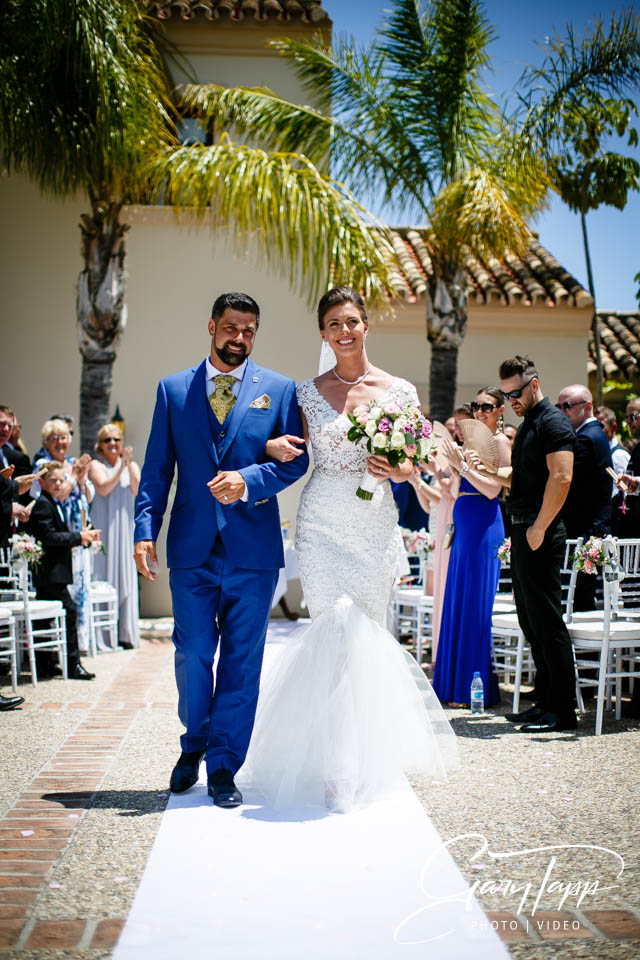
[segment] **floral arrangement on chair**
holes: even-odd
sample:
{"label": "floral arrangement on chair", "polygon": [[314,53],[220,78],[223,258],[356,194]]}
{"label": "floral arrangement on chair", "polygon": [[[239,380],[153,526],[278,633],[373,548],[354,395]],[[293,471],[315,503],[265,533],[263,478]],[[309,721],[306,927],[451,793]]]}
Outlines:
{"label": "floral arrangement on chair", "polygon": [[409,556],[416,556],[426,560],[427,554],[435,548],[435,542],[433,536],[423,528],[417,531],[410,530],[403,528],[402,534],[406,551]]}
{"label": "floral arrangement on chair", "polygon": [[11,547],[11,556],[13,560],[26,562],[29,566],[36,567],[40,562],[44,553],[44,549],[41,543],[32,536],[27,534],[15,534],[10,538],[9,543]]}
{"label": "floral arrangement on chair", "polygon": [[603,538],[592,536],[579,548],[577,548],[572,556],[573,564],[577,568],[579,572],[592,575],[597,574],[598,568],[604,563],[607,558],[603,544]]}
{"label": "floral arrangement on chair", "polygon": [[497,556],[498,558],[504,566],[509,566],[511,559],[511,537],[506,537],[498,549]]}

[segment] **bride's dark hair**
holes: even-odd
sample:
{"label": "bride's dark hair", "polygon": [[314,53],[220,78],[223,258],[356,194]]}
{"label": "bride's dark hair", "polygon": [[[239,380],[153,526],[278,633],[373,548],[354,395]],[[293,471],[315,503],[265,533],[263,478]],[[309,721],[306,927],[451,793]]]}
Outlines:
{"label": "bride's dark hair", "polygon": [[363,320],[367,322],[367,314],[364,300],[358,292],[346,286],[338,286],[328,291],[320,299],[317,312],[319,326],[320,330],[324,329],[324,316],[331,307],[345,303],[353,303],[358,309]]}

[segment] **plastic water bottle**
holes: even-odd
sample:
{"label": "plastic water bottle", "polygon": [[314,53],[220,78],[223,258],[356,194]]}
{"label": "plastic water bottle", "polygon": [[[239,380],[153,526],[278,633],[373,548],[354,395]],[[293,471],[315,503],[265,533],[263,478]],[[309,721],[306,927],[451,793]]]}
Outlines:
{"label": "plastic water bottle", "polygon": [[480,672],[475,671],[471,685],[470,696],[470,704],[472,714],[484,714],[484,693],[483,684]]}

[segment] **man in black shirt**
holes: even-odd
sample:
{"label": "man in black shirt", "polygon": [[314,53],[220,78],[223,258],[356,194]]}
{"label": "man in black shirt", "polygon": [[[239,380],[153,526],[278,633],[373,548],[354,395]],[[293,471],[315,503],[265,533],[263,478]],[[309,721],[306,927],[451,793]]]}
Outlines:
{"label": "man in black shirt", "polygon": [[560,571],[565,550],[566,530],[560,514],[571,484],[574,456],[575,432],[568,418],[545,398],[540,388],[538,372],[529,358],[517,356],[502,363],[499,372],[503,393],[517,416],[524,418],[513,445],[511,490],[508,505],[512,520],[511,539],[511,565],[514,594],[520,626],[531,649],[536,668],[535,706],[518,714],[506,714],[508,721],[522,723],[521,732],[552,732],[576,729],[574,665],[570,638],[563,619]]}

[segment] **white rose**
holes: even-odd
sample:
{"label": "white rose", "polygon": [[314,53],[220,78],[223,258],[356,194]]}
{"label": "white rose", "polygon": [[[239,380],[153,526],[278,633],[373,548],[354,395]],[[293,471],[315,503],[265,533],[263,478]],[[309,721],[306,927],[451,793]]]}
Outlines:
{"label": "white rose", "polygon": [[382,415],[382,410],[379,406],[374,406],[369,412],[369,416],[377,421]]}
{"label": "white rose", "polygon": [[372,437],[376,434],[377,430],[377,424],[375,420],[369,419],[364,426],[364,430],[368,437]]}
{"label": "white rose", "polygon": [[405,443],[405,437],[404,433],[394,430],[390,437],[390,445],[391,449],[399,449],[403,447]]}
{"label": "white rose", "polygon": [[394,430],[404,430],[407,424],[407,417],[398,417],[394,420],[393,427]]}
{"label": "white rose", "polygon": [[430,454],[431,450],[431,443],[429,439],[425,438],[421,438],[418,443],[419,449],[419,454],[421,459],[427,459]]}
{"label": "white rose", "polygon": [[372,440],[372,446],[377,449],[382,450],[388,449],[389,445],[389,439],[384,433],[379,432],[375,434]]}

